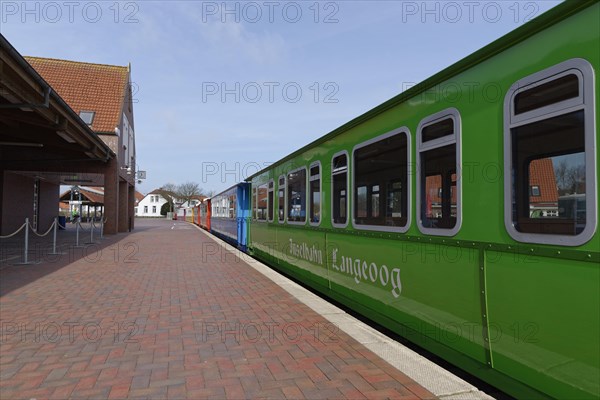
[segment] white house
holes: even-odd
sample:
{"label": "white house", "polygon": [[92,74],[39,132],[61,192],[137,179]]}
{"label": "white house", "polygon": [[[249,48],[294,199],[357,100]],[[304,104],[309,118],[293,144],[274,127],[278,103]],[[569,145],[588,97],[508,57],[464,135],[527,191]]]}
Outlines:
{"label": "white house", "polygon": [[188,202],[189,201],[181,202],[177,202],[176,207],[177,218],[181,218],[185,217],[188,208],[197,206],[200,203],[205,199],[206,199],[206,196],[200,195],[196,196],[195,196]]}
{"label": "white house", "polygon": [[138,204],[135,210],[136,217],[161,217],[160,211],[163,204],[167,203],[166,199],[160,195],[158,190],[154,190],[145,196]]}

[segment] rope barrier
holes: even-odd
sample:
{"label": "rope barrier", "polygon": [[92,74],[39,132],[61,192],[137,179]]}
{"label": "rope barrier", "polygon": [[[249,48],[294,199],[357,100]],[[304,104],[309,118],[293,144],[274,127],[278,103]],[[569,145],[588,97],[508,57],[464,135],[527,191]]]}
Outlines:
{"label": "rope barrier", "polygon": [[89,229],[84,228],[78,220],[77,224],[81,229],[82,230],[85,232],[89,231]]}
{"label": "rope barrier", "polygon": [[[28,218],[25,218],[25,222],[16,231],[9,235],[0,236],[0,239],[7,239],[15,236],[25,229],[23,256],[23,262],[19,263],[19,265],[32,264],[28,259],[29,245],[29,229],[38,237],[45,237],[51,232],[53,232],[52,252],[53,255],[62,254],[57,252],[57,231],[59,227],[66,230],[66,226],[62,226],[58,221],[58,217],[55,217],[53,222],[47,231],[42,234],[37,233],[34,229]],[[79,245],[79,235],[80,229],[90,232],[90,243],[94,243],[94,231],[97,227],[93,218],[89,229],[83,228],[79,219],[76,223],[76,247],[84,247]],[[100,239],[103,239],[103,233],[104,225],[108,219],[106,218],[100,218]]]}
{"label": "rope barrier", "polygon": [[54,226],[57,222],[56,220],[55,220],[50,227],[46,232],[47,233],[42,234],[38,234],[33,228],[32,224],[30,222],[30,227],[32,232],[37,236],[39,237],[43,237],[47,235],[53,230]]}
{"label": "rope barrier", "polygon": [[28,223],[27,221],[26,223],[25,223],[13,233],[5,236],[0,236],[0,239],[5,239],[10,238],[16,235],[22,230],[23,230]]}

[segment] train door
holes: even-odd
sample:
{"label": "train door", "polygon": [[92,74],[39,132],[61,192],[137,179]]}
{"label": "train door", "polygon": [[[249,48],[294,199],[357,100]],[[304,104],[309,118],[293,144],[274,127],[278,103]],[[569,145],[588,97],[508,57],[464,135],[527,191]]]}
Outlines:
{"label": "train door", "polygon": [[247,243],[249,224],[248,225],[250,214],[250,183],[239,183],[237,190],[237,209],[238,231],[238,244],[244,248],[247,246]]}

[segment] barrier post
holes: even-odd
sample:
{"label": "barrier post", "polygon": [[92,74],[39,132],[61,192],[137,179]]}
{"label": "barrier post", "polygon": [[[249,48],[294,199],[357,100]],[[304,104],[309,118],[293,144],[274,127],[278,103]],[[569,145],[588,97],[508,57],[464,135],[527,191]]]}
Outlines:
{"label": "barrier post", "polygon": [[51,254],[56,254],[56,247],[57,233],[58,217],[55,217],[53,235],[53,253]]}
{"label": "barrier post", "polygon": [[93,219],[92,220],[90,226],[90,238],[89,242],[86,242],[86,244],[94,244],[94,233],[95,225]]}
{"label": "barrier post", "polygon": [[79,244],[79,236],[80,226],[80,222],[79,219],[76,223],[76,245],[73,247],[77,248],[81,248],[84,247]]}
{"label": "barrier post", "polygon": [[57,232],[59,223],[58,221],[58,217],[55,217],[54,227],[53,232],[53,249],[52,253],[49,254],[52,255],[61,255],[65,253],[61,253],[57,252],[56,248],[57,244]]}
{"label": "barrier post", "polygon": [[28,255],[29,235],[29,220],[27,217],[25,220],[26,227],[25,225],[25,238],[24,255],[24,259],[23,264],[28,264]]}
{"label": "barrier post", "polygon": [[25,217],[25,232],[24,251],[23,262],[15,264],[18,265],[25,265],[34,264],[28,260],[29,237],[29,219]]}

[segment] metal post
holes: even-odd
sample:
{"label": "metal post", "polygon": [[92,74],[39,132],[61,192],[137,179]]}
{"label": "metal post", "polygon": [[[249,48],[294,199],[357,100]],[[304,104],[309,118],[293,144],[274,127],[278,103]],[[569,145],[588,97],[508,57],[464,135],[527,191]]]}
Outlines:
{"label": "metal post", "polygon": [[58,221],[58,217],[55,217],[54,223],[53,236],[53,253],[51,254],[56,254],[56,247],[57,233]]}
{"label": "metal post", "polygon": [[54,227],[53,234],[53,249],[52,253],[49,254],[52,255],[61,255],[65,253],[59,253],[56,251],[57,239],[57,232],[59,223],[58,222],[58,217],[55,217]]}
{"label": "metal post", "polygon": [[80,223],[78,220],[76,223],[76,247],[80,247],[79,244],[79,231]]}
{"label": "metal post", "polygon": [[28,264],[28,251],[29,239],[28,241],[29,233],[29,220],[27,217],[25,220],[26,227],[25,225],[25,242],[24,259],[23,264]]}
{"label": "metal post", "polygon": [[92,244],[94,243],[93,236],[95,226],[94,223],[93,218],[90,225],[90,241],[85,244]]}
{"label": "metal post", "polygon": [[36,264],[40,262],[33,262],[29,261],[28,257],[29,245],[29,218],[25,218],[25,232],[24,251],[23,262],[15,264],[13,265],[23,265]]}

